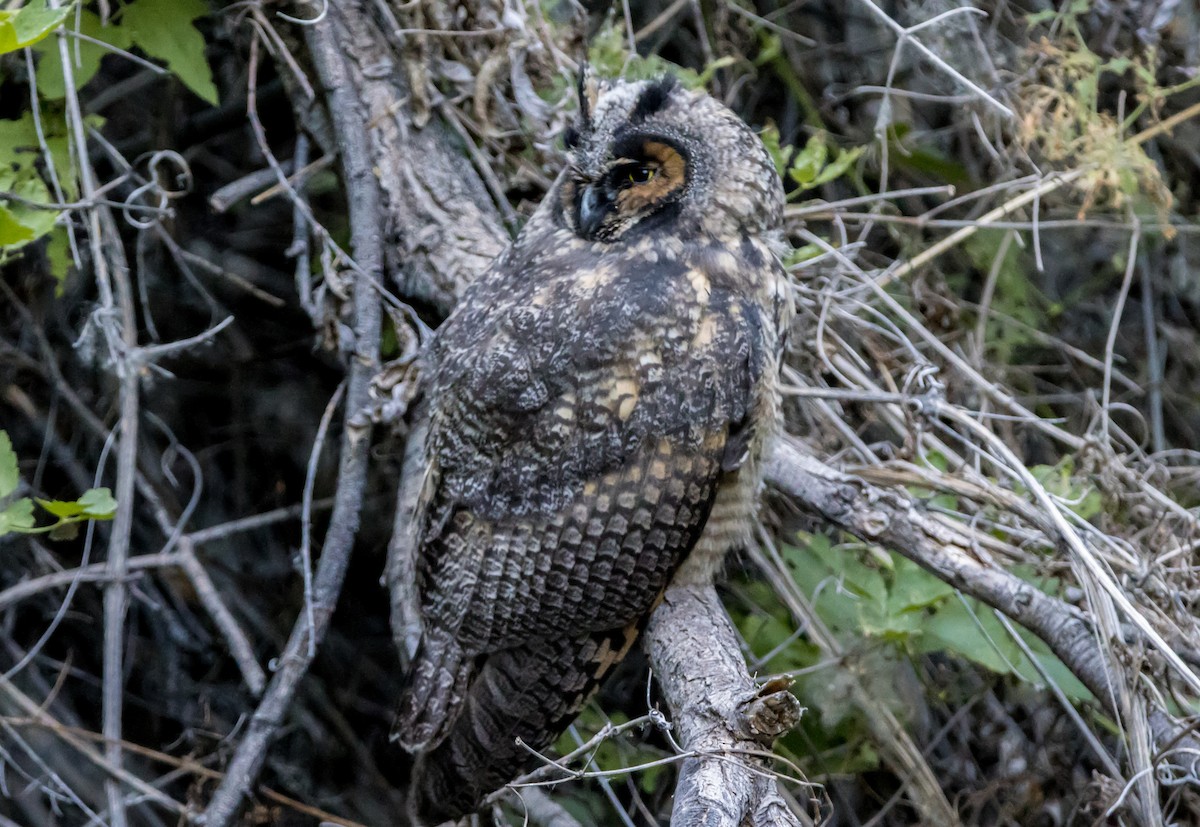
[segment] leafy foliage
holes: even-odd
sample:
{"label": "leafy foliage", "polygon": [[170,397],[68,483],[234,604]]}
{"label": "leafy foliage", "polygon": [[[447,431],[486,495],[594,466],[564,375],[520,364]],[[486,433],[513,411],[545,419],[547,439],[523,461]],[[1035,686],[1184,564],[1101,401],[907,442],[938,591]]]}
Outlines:
{"label": "leafy foliage", "polygon": [[127,7],[121,21],[123,26],[128,29],[132,43],[152,57],[162,60],[174,75],[205,102],[215,106],[218,102],[218,95],[205,54],[205,41],[193,23],[208,14],[208,5],[202,0],[138,0]]}
{"label": "leafy foliage", "polygon": [[[70,501],[22,497],[14,499],[0,511],[0,537],[10,533],[49,534],[52,539],[64,539],[73,535],[74,525],[91,520],[111,520],[115,514],[118,505],[107,487],[88,489],[78,499]],[[19,470],[17,458],[7,432],[0,430],[0,503],[13,494],[19,486]],[[52,524],[36,527],[34,501],[43,509],[57,519]]]}
{"label": "leafy foliage", "polygon": [[[1026,87],[1027,112],[1020,126],[1023,140],[1051,162],[1068,162],[1086,169],[1079,185],[1085,196],[1078,214],[1082,217],[1095,206],[1120,207],[1125,205],[1156,214],[1165,224],[1174,199],[1158,165],[1148,156],[1144,148],[1127,140],[1129,127],[1145,108],[1192,83],[1173,90],[1160,90],[1146,61],[1151,58],[1123,56],[1105,59],[1088,48],[1074,18],[1084,10],[1074,3],[1060,20],[1069,33],[1052,42],[1045,37],[1029,45],[1040,67],[1040,76]],[[1124,119],[1108,111],[1102,100],[1102,89],[1130,72],[1144,88],[1143,103]]]}
{"label": "leafy foliage", "polygon": [[34,0],[21,8],[14,10],[0,10],[0,55],[33,45],[43,39],[56,27],[64,21],[72,9],[72,4],[68,3],[57,9],[48,9],[45,0]]}
{"label": "leafy foliage", "polygon": [[[115,17],[106,21],[89,9],[76,10],[73,3],[51,10],[44,0],[33,0],[19,9],[0,11],[0,55],[29,47],[35,57],[37,89],[40,100],[38,120],[31,107],[15,119],[0,120],[0,191],[10,197],[0,200],[0,263],[59,228],[65,216],[56,202],[78,199],[79,185],[70,159],[69,136],[59,103],[66,96],[66,79],[57,32],[83,35],[69,40],[70,76],[75,89],[80,89],[96,75],[102,59],[122,50],[137,49],[165,63],[168,70],[201,99],[215,106],[217,93],[205,55],[205,41],[194,23],[209,13],[204,0],[136,0],[120,7]],[[56,278],[61,284],[67,272],[62,255],[67,238],[60,232],[53,241]],[[104,121],[95,115],[85,117],[87,126],[97,129]],[[53,181],[47,175],[47,164],[54,170]]]}
{"label": "leafy foliage", "polygon": [[604,77],[621,77],[632,80],[645,80],[668,74],[676,76],[684,86],[690,89],[703,90],[716,72],[733,64],[736,60],[730,56],[719,58],[706,66],[703,71],[697,71],[680,66],[657,55],[645,56],[628,52],[628,42],[624,29],[610,20],[592,40],[588,52],[589,63]]}
{"label": "leafy foliage", "polygon": [[42,139],[32,113],[26,112],[21,118],[14,120],[0,120],[0,192],[7,192],[19,198],[6,204],[0,201],[0,258],[44,236],[54,228],[61,211],[46,205],[56,201],[42,173],[39,143],[43,140],[53,162],[56,176],[67,198],[75,197],[76,189],[69,162],[69,150],[65,122],[59,117],[45,115],[41,123]]}
{"label": "leafy foliage", "polygon": [[[166,64],[168,69],[193,92],[209,104],[217,105],[217,93],[205,55],[204,39],[194,25],[195,21],[207,15],[208,9],[203,0],[136,0],[122,7],[119,15],[106,21],[85,8],[79,16],[79,32],[100,43],[80,39],[71,45],[72,54],[77,56],[71,68],[75,89],[82,88],[97,72],[101,59],[117,50],[136,48]],[[59,100],[65,95],[65,80],[56,40],[48,40],[35,47],[40,59],[38,70],[38,91],[46,100]]]}
{"label": "leafy foliage", "polygon": [[[826,534],[814,534],[795,544],[780,548],[786,565],[818,617],[845,648],[854,673],[867,685],[870,696],[891,706],[902,721],[910,712],[893,688],[903,684],[910,660],[930,654],[972,662],[994,673],[1037,687],[1052,679],[1070,699],[1085,701],[1092,695],[1041,641],[1021,629],[1019,643],[995,613],[901,556],[869,545],[835,545]],[[769,674],[797,674],[796,693],[803,703],[820,712],[803,720],[802,734],[785,740],[798,764],[810,765],[812,755],[820,755],[826,772],[859,772],[876,767],[879,756],[869,747],[867,730],[856,703],[846,689],[829,685],[843,680],[830,663],[822,664],[822,651],[805,639],[796,637],[792,623],[781,610],[768,611],[762,607],[771,606],[770,589],[761,583],[741,586],[754,610],[740,616],[738,626],[754,651],[764,658],[759,668]],[[1071,487],[1058,468],[1040,472]],[[1035,664],[1025,655],[1026,648],[1034,654]]]}

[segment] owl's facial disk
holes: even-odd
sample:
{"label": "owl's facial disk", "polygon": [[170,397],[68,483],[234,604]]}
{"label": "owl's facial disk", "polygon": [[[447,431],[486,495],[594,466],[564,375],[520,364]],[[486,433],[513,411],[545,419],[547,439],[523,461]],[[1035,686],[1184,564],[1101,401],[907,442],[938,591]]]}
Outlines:
{"label": "owl's facial disk", "polygon": [[655,212],[678,198],[686,181],[687,163],[681,151],[665,141],[634,135],[617,142],[613,147],[611,160],[595,180],[578,180],[574,187],[574,206],[578,232],[587,239],[611,241],[644,217]]}
{"label": "owl's facial disk", "polygon": [[563,138],[573,157],[564,185],[562,205],[569,214],[577,234],[591,241],[613,242],[652,215],[662,215],[683,197],[691,174],[689,154],[679,136],[676,123],[691,98],[672,76],[639,83],[600,83],[586,68],[580,79],[580,117]]}

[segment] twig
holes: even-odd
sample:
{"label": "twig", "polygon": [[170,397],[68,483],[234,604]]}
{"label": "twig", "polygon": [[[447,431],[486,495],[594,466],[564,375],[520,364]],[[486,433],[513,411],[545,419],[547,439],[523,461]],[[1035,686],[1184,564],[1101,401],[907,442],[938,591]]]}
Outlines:
{"label": "twig", "polygon": [[[209,204],[215,213],[221,214],[240,201],[260,192],[277,181],[277,173],[275,169],[267,167],[248,174],[217,189],[209,198]],[[281,162],[281,169],[290,176],[294,175],[295,167],[294,158]]]}
{"label": "twig", "polygon": [[[98,582],[107,582],[112,578],[106,562],[81,565],[76,568],[53,572],[23,581],[0,592],[0,609],[5,608],[49,589],[68,586],[73,583]],[[129,559],[127,566],[128,572],[137,572],[148,569],[177,565],[181,562],[173,553],[137,555]]]}
{"label": "twig", "polygon": [[1073,530],[1057,504],[1050,497],[1043,486],[1001,440],[961,410],[940,401],[931,401],[930,406],[932,413],[952,421],[974,434],[1016,475],[1048,517],[1062,542],[1091,577],[1121,610],[1126,617],[1145,637],[1181,678],[1196,692],[1200,692],[1200,677],[1194,673],[1133,604],[1108,571],[1100,565],[1094,552],[1085,545],[1077,532]]}
{"label": "twig", "polygon": [[843,214],[841,211],[848,207],[875,203],[892,199],[929,195],[955,195],[955,187],[948,185],[911,188],[874,193],[867,195],[843,199],[835,202],[806,203],[798,206],[789,206],[785,208],[785,218],[798,218],[813,215]]}
{"label": "twig", "polygon": [[[976,225],[979,219],[938,219],[921,216],[897,215],[848,211],[837,209],[835,204],[816,205],[810,210],[803,206],[798,208],[801,212],[792,212],[793,208],[788,208],[786,216],[801,215],[809,221],[869,221],[910,226],[922,229],[927,228],[957,229]],[[1085,228],[1129,230],[1129,222],[1104,219],[1075,217],[1066,219],[1041,219],[1036,223],[1041,231],[1062,229],[1075,230]],[[1192,235],[1200,233],[1200,225],[1191,223],[1165,223],[1144,221],[1141,228],[1148,232],[1171,232],[1179,234]],[[987,229],[998,230],[1020,230],[1031,231],[1034,227],[1034,221],[994,221],[987,224]]]}
{"label": "twig", "polygon": [[582,827],[581,823],[564,808],[539,789],[535,788],[513,789],[511,796],[515,801],[518,812],[525,816],[529,822],[540,827]]}
{"label": "twig", "polygon": [[725,7],[730,11],[768,29],[805,46],[814,47],[818,45],[816,41],[812,39],[766,19],[740,6],[732,0],[726,0]]}
{"label": "twig", "polygon": [[[334,159],[328,156],[322,156],[316,160],[305,164],[288,178],[287,183],[298,189],[302,188],[307,178],[314,173],[332,166]],[[250,199],[250,203],[256,206],[284,191],[284,185],[277,183],[270,186]]]}
{"label": "twig", "polygon": [[[37,704],[7,680],[0,680],[0,690],[20,708],[24,714],[53,730],[66,743],[81,754],[86,760],[104,770],[110,776],[112,786],[118,780],[159,804],[177,813],[182,813],[186,811],[184,806],[110,760],[108,756],[109,736],[102,736],[106,749],[102,755],[64,728]],[[120,797],[121,811],[124,812],[124,798]]]}
{"label": "twig", "polygon": [[1126,265],[1105,343],[1100,426],[1103,441],[1107,444],[1109,439],[1109,427],[1111,416],[1111,395],[1114,352],[1117,335],[1122,320],[1124,308],[1132,283],[1133,275],[1137,268],[1138,246],[1141,236],[1140,223],[1132,216],[1133,230],[1130,236]]}
{"label": "twig", "polygon": [[[303,504],[279,508],[258,514],[233,520],[189,533],[186,538],[195,545],[200,545],[229,537],[235,534],[253,530],[271,525],[298,517],[304,508]],[[328,510],[333,504],[333,498],[322,498],[311,503],[310,511]]]}
{"label": "twig", "polygon": [[[905,277],[984,228],[993,225],[995,221],[1081,177],[1086,170],[1081,168],[1049,177],[1036,187],[1013,198],[977,219],[969,226],[964,227],[933,245],[895,270],[890,271],[878,280],[880,286]],[[1200,114],[1200,102],[1190,106],[1159,123],[1145,129],[1125,141],[1126,147],[1133,148],[1152,138],[1170,131],[1175,126]],[[877,9],[871,0],[859,0],[863,3]]]}
{"label": "twig", "polygon": [[1011,119],[1015,116],[1011,109],[996,100],[993,96],[966,77],[921,42],[912,36],[914,32],[944,19],[947,15],[962,11],[977,13],[984,13],[972,7],[959,7],[943,13],[930,20],[924,21],[906,29],[894,20],[872,0],[858,0],[859,4],[865,7],[888,28],[896,34],[898,39],[897,49],[903,43],[910,43],[937,67],[950,76],[957,82],[970,90],[986,103],[1007,119]]}
{"label": "twig", "polygon": [[98,47],[111,53],[116,54],[141,66],[155,75],[163,77],[170,75],[168,70],[129,51],[115,46],[105,41],[87,35],[67,27],[62,27],[60,31],[71,37]]}
{"label": "twig", "polygon": [[206,343],[214,338],[234,321],[232,315],[227,317],[201,333],[191,337],[159,345],[147,346],[134,349],[132,353],[135,358],[135,366],[145,365]]}
{"label": "twig", "polygon": [[[125,751],[174,767],[178,773],[218,780],[223,777],[222,773],[202,765],[191,759],[178,757],[131,742],[125,741]],[[66,725],[44,713],[37,717],[3,719],[5,723],[14,727],[30,726],[42,728],[66,740],[70,737],[83,741],[103,741],[103,737],[90,731]],[[290,797],[268,788],[262,788],[263,797],[306,815],[314,817],[337,827],[368,827],[361,823],[338,816]],[[71,744],[82,751],[86,745]],[[143,792],[147,797],[151,797],[148,792]]]}
{"label": "twig", "polygon": [[[88,212],[89,239],[102,307],[95,318],[104,331],[118,379],[120,404],[119,439],[115,493],[118,505],[110,536],[108,558],[109,580],[104,593],[102,716],[106,760],[119,774],[123,763],[121,746],[124,674],[125,621],[128,605],[126,574],[134,504],[134,483],[136,475],[139,398],[139,373],[127,359],[137,348],[137,334],[132,295],[119,239],[106,209],[99,207]],[[85,201],[93,200],[96,192],[95,177],[87,154],[84,121],[76,90],[66,37],[60,28],[58,43],[67,101],[67,116],[76,149],[81,191]],[[125,827],[127,822],[126,806],[118,784],[110,777],[105,785],[113,827]],[[111,254],[115,264],[111,277],[106,265]],[[113,310],[119,308],[119,324],[113,321]],[[101,244],[104,237],[115,239],[111,244]]]}
{"label": "twig", "polygon": [[263,290],[241,276],[217,265],[205,258],[182,248],[161,225],[156,225],[155,230],[157,236],[167,247],[171,254],[181,260],[181,271],[190,263],[208,272],[225,279],[256,298],[276,308],[285,307],[287,303],[284,299]]}
{"label": "twig", "polygon": [[1140,269],[1141,274],[1140,283],[1143,334],[1146,348],[1146,367],[1148,372],[1147,393],[1147,402],[1150,409],[1150,421],[1151,451],[1156,454],[1161,453],[1166,446],[1163,412],[1163,360],[1160,355],[1155,288],[1150,263],[1145,261]]}
{"label": "twig", "polygon": [[313,492],[320,458],[331,422],[345,391],[345,383],[341,382],[338,386],[326,407],[319,423],[310,454],[302,495],[300,562],[302,567],[304,606],[305,616],[310,628],[309,643],[307,655],[310,660],[316,655],[316,643],[314,634],[316,626],[313,603],[311,536]]}
{"label": "twig", "polygon": [[175,554],[202,604],[227,643],[230,652],[252,694],[260,696],[266,684],[266,676],[256,657],[252,646],[225,603],[207,571],[196,556],[192,541],[186,535],[180,541]]}
{"label": "twig", "polygon": [[660,13],[652,20],[636,32],[634,38],[635,43],[639,43],[647,38],[672,20],[675,15],[687,4],[688,0],[675,0],[669,6]]}
{"label": "twig", "polygon": [[1076,169],[1060,175],[1053,175],[1033,189],[1024,192],[995,208],[973,222],[932,245],[896,269],[887,272],[876,281],[882,287],[895,280],[904,278],[962,242],[980,230],[991,225],[998,219],[1002,218],[1077,179],[1083,175],[1084,170]]}

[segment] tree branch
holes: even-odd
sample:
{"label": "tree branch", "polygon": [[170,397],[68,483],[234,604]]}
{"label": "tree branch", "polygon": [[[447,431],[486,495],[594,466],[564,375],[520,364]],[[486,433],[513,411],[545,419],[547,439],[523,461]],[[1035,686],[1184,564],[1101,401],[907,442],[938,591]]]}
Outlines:
{"label": "tree branch", "polygon": [[448,314],[467,285],[487,268],[509,241],[481,179],[466,163],[446,127],[436,119],[418,128],[407,103],[412,99],[404,69],[408,56],[366,10],[370,3],[352,2],[342,4],[341,18],[358,53],[365,56],[362,63],[366,69],[356,79],[362,119],[357,128],[368,136],[366,150],[372,161],[382,195],[385,237],[393,241],[385,250],[385,270],[398,284],[401,294],[429,303]]}
{"label": "tree branch", "polygon": [[368,405],[370,380],[377,370],[381,315],[376,286],[384,264],[379,190],[363,134],[358,94],[347,62],[354,53],[342,25],[342,13],[332,6],[323,22],[305,28],[310,52],[324,88],[341,152],[355,259],[353,303],[354,336],[341,445],[341,456],[334,506],[313,583],[312,626],[304,613],[298,618],[279,661],[279,667],[235,751],[230,764],[202,819],[210,827],[225,827],[232,822],[245,797],[258,778],[270,746],[329,623],[341,589],[360,516],[366,478],[371,425],[354,417]]}
{"label": "tree branch", "polygon": [[712,827],[727,827],[801,824],[778,797],[766,760],[775,738],[794,727],[802,713],[798,702],[784,683],[769,683],[760,691],[748,674],[736,633],[711,585],[670,587],[647,627],[645,645],[679,733],[679,742],[685,751],[700,753],[684,761],[676,791],[671,823]]}

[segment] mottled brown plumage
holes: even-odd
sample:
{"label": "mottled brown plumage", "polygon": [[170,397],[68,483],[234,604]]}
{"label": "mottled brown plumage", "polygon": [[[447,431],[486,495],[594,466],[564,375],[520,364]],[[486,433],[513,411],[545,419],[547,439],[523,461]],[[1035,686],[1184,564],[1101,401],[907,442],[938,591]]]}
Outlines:
{"label": "mottled brown plumage", "polygon": [[527,765],[529,754],[515,740],[543,750],[561,732],[608,671],[626,654],[671,578],[710,579],[726,551],[747,539],[759,486],[758,457],[777,419],[777,353],[791,310],[784,273],[771,248],[782,213],[782,189],[765,147],[735,115],[706,95],[685,90],[672,80],[601,83],[588,78],[581,86],[581,116],[568,138],[571,160],[513,245],[475,282],[438,333],[429,355],[430,426],[427,476],[416,521],[424,631],[398,715],[397,737],[417,755],[409,807],[418,823],[438,823],[474,811],[483,796],[508,782]]}

